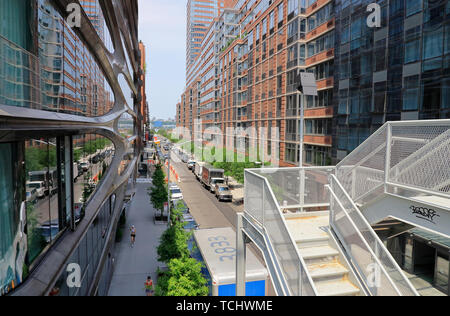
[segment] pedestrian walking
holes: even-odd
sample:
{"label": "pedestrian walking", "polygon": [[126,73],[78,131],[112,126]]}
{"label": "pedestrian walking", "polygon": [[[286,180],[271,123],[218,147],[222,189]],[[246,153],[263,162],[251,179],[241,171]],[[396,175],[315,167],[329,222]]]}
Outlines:
{"label": "pedestrian walking", "polygon": [[131,233],[131,246],[133,249],[136,239],[136,229],[134,225],[133,226],[132,225],[130,229]]}
{"label": "pedestrian walking", "polygon": [[152,296],[153,296],[154,291],[153,288],[153,281],[151,277],[149,276],[146,281],[145,284],[145,289],[147,297]]}

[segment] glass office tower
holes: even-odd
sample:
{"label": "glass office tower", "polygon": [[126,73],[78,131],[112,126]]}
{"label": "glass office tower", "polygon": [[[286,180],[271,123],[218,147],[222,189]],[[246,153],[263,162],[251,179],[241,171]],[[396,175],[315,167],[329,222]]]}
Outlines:
{"label": "glass office tower", "polygon": [[[86,30],[72,29],[65,21],[67,12],[59,12],[58,0],[0,0],[0,112],[0,296],[9,294],[28,295],[105,295],[114,257],[114,237],[129,182],[133,176],[141,143],[141,135],[134,118],[139,116],[140,84],[134,79],[140,73],[139,48],[137,37],[137,22],[132,17],[137,15],[137,2],[133,0],[119,1],[116,8],[123,11],[119,16],[127,16],[129,34],[122,34],[124,39],[110,37],[101,6],[97,0],[82,1],[82,5],[87,11],[89,19],[82,21],[95,26]],[[119,74],[107,71],[112,61],[99,57],[113,40],[116,48],[126,42],[133,54],[126,54],[122,60],[127,60],[129,73],[123,71]],[[82,272],[82,288],[70,288],[65,285],[67,263],[78,263]],[[110,128],[111,123],[126,119],[129,124],[128,133]],[[124,108],[131,114],[122,118]],[[129,80],[117,78],[128,76]]]}
{"label": "glass office tower", "polygon": [[335,162],[342,159],[387,121],[427,119],[442,119],[450,117],[450,1],[422,0],[404,0],[376,1],[381,7],[381,28],[369,28],[367,22],[367,6],[374,1],[356,1],[335,0],[336,29],[335,60],[335,71],[333,139],[333,157]]}

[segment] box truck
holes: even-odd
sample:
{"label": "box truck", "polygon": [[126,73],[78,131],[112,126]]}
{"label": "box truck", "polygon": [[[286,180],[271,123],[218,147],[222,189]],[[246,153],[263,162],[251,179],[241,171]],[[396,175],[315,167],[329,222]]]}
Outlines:
{"label": "box truck", "polygon": [[[194,231],[191,247],[191,256],[200,262],[205,266],[202,271],[208,282],[211,296],[236,296],[236,234],[232,228],[220,228],[216,229],[203,229]],[[246,257],[246,296],[260,297],[268,295],[269,277],[268,271],[256,257],[251,250],[247,246]]]}
{"label": "box truck", "polygon": [[203,167],[207,164],[203,162],[196,162],[194,168],[194,173],[198,181],[201,181],[202,175],[202,173]]}
{"label": "box truck", "polygon": [[29,182],[44,182],[45,186],[45,195],[53,195],[57,193],[58,187],[58,180],[57,169],[51,169],[49,172],[47,168],[41,171],[33,171],[29,172]]}
{"label": "box truck", "polygon": [[213,167],[209,166],[204,166],[202,169],[202,182],[205,188],[209,190],[210,192],[214,193],[216,184],[225,184],[224,171],[223,169],[217,169]]}

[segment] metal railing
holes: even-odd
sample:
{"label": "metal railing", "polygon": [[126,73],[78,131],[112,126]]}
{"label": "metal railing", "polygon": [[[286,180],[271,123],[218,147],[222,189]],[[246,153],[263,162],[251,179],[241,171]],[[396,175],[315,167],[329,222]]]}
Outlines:
{"label": "metal railing", "polygon": [[384,193],[394,193],[402,197],[408,198],[415,195],[433,195],[450,198],[450,120],[433,121],[393,122],[387,123],[335,167],[286,168],[245,170],[245,213],[265,231],[273,246],[292,295],[317,294],[316,290],[305,264],[289,231],[283,213],[288,211],[321,210],[330,210],[331,214],[330,224],[349,255],[351,262],[371,295],[418,295],[416,291],[358,208]]}
{"label": "metal railing", "polygon": [[400,268],[389,252],[359,210],[345,190],[334,175],[331,175],[329,188],[331,201],[330,208],[330,225],[338,237],[341,243],[351,259],[351,263],[355,267],[367,289],[372,296],[418,296],[417,292],[410,282],[404,275]]}
{"label": "metal railing", "polygon": [[[450,198],[450,146],[450,120],[424,121],[388,122],[355,150],[338,164],[336,168],[336,174],[338,179],[354,201],[361,205],[369,201],[375,196],[390,189],[398,187],[407,188],[414,192],[418,190],[430,195],[435,195]],[[397,194],[406,198],[407,190],[398,190]]]}
{"label": "metal railing", "polygon": [[284,216],[267,179],[251,170],[245,170],[245,181],[246,185],[245,194],[245,214],[249,216],[255,223],[261,227],[270,243],[271,249],[275,252],[277,261],[281,267],[285,283],[289,286],[289,294],[295,296],[313,296],[317,295],[317,291],[303,259],[300,255],[295,242],[287,227]]}
{"label": "metal railing", "polygon": [[306,167],[302,168],[269,168],[250,170],[253,172],[265,178],[268,182],[275,195],[276,200],[283,210],[310,209],[327,208],[329,205],[329,193],[325,187],[328,183],[328,176],[335,173],[335,167]]}

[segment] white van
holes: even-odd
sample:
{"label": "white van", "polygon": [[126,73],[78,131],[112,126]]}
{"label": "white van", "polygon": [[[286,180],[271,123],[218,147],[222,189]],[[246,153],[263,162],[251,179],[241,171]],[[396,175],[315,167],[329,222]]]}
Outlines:
{"label": "white van", "polygon": [[42,198],[45,196],[46,186],[45,188],[45,183],[41,181],[34,181],[32,182],[27,182],[26,185],[27,191],[31,191],[34,189],[36,189],[36,193],[38,198]]}

